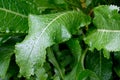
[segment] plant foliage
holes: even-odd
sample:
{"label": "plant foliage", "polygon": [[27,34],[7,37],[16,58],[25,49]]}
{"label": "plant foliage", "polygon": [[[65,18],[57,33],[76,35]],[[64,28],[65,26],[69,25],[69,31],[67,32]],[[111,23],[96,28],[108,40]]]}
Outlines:
{"label": "plant foliage", "polygon": [[119,0],[114,1],[114,0],[74,0],[1,0],[0,3],[0,80],[118,80],[120,77],[120,41],[120,15]]}

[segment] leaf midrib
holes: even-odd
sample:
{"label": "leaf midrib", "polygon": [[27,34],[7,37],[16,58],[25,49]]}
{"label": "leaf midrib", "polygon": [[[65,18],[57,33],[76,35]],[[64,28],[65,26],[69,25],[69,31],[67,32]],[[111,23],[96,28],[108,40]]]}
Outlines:
{"label": "leaf midrib", "polygon": [[28,16],[24,15],[14,11],[6,9],[7,8],[0,8],[0,11],[2,11],[10,13],[15,15],[20,16],[24,18],[28,18]]}
{"label": "leaf midrib", "polygon": [[51,20],[53,21],[50,21],[40,34],[39,39],[38,37],[37,41],[35,41],[33,46],[28,57],[27,62],[29,59],[30,55],[31,55],[33,50],[35,46],[35,43],[36,45],[43,34],[51,24],[62,16],[69,13],[70,12],[66,12],[62,14],[61,13],[58,17],[57,15],[54,19]]}
{"label": "leaf midrib", "polygon": [[97,29],[98,32],[107,32],[118,33],[119,32],[120,34],[120,30],[113,30],[101,29]]}

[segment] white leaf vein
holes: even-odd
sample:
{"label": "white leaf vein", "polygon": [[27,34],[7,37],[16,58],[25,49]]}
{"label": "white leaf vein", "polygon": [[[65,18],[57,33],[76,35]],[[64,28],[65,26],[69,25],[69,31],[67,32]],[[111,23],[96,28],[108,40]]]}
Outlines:
{"label": "white leaf vein", "polygon": [[4,8],[0,8],[0,11],[4,11],[9,13],[14,14],[18,16],[20,16],[24,18],[27,18],[28,16],[15,12]]}
{"label": "white leaf vein", "polygon": [[111,30],[101,29],[96,30],[99,32],[109,32],[116,33],[120,32],[120,30]]}

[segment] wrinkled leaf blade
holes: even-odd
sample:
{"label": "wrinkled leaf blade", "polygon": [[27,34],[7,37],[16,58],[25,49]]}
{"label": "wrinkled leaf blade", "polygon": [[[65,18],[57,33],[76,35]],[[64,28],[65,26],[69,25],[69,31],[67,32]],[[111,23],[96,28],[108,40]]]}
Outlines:
{"label": "wrinkled leaf blade", "polygon": [[30,15],[29,18],[29,25],[30,27],[28,36],[26,36],[25,40],[23,42],[16,45],[16,61],[20,68],[20,74],[25,76],[25,77],[29,78],[29,76],[34,75],[34,72],[37,68],[42,66],[45,61],[46,53],[46,48],[56,43],[60,43],[70,39],[71,38],[71,34],[75,34],[77,29],[78,29],[82,26],[87,25],[90,23],[90,17],[87,16],[82,13],[83,12],[69,11],[71,12],[66,12],[53,14],[43,15],[35,16],[37,15]]}
{"label": "wrinkled leaf blade", "polygon": [[5,33],[11,33],[9,32],[14,33],[26,33],[27,30],[28,32],[28,26],[27,22],[28,24],[28,20],[27,17],[28,19],[28,14],[32,13],[37,14],[39,14],[39,12],[36,7],[37,6],[33,4],[33,1],[31,2],[20,0],[1,0],[0,3],[0,32]]}
{"label": "wrinkled leaf blade", "polygon": [[84,39],[87,44],[89,45],[91,50],[94,50],[92,49],[97,48],[99,50],[104,49],[110,51],[119,51],[120,49],[120,37],[119,39],[120,35],[120,14],[118,14],[118,9],[120,9],[116,6],[112,6],[114,5],[106,6],[107,5],[103,6],[100,6],[95,8],[94,11],[95,16],[93,22],[96,28],[97,28],[93,33],[92,30],[90,34],[89,32],[89,35]]}

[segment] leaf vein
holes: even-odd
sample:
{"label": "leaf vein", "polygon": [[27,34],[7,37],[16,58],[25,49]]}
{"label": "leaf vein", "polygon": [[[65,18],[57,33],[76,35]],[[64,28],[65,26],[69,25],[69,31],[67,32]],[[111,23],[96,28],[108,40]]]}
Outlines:
{"label": "leaf vein", "polygon": [[4,8],[0,8],[1,11],[3,11],[13,14],[26,18],[28,17],[28,16],[15,12]]}
{"label": "leaf vein", "polygon": [[64,13],[56,17],[49,23],[48,24],[43,30],[40,34],[40,35],[37,41],[33,42],[34,43],[33,47],[32,47],[29,55],[27,61],[28,61],[32,53],[35,46],[35,43],[36,45],[43,34],[52,23],[62,16],[66,14],[67,13]]}
{"label": "leaf vein", "polygon": [[99,32],[114,32],[115,33],[120,32],[120,30],[111,30],[101,29],[96,30]]}

